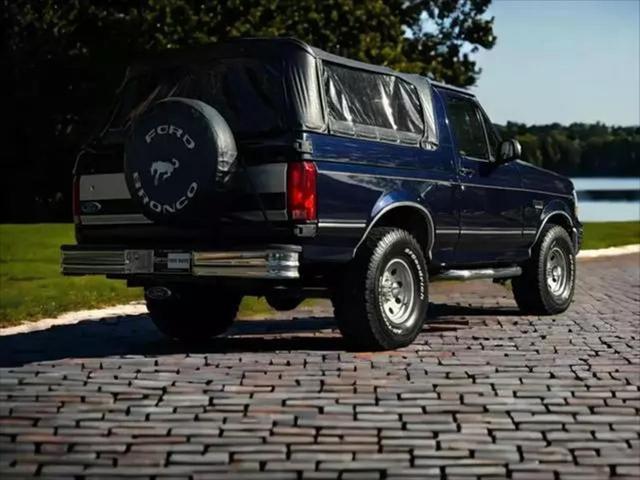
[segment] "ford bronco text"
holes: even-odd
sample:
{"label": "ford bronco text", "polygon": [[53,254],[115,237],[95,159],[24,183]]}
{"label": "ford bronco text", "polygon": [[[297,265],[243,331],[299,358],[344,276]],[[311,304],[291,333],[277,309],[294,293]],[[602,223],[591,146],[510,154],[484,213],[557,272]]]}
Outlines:
{"label": "ford bronco text", "polygon": [[106,128],[79,153],[74,174],[74,218],[78,245],[62,246],[62,272],[66,275],[102,274],[144,288],[149,313],[161,332],[181,340],[201,340],[223,332],[233,323],[242,295],[263,295],[275,310],[294,309],[305,297],[330,297],[341,333],[354,349],[390,349],[410,344],[422,329],[428,306],[428,284],[433,280],[489,278],[511,282],[514,298],[523,312],[539,315],[563,313],[573,299],[577,255],[582,235],[573,185],[568,179],[520,161],[521,146],[513,139],[502,140],[473,94],[429,79],[339,57],[291,39],[240,39],[194,51],[169,54],[133,65],[128,71]]}

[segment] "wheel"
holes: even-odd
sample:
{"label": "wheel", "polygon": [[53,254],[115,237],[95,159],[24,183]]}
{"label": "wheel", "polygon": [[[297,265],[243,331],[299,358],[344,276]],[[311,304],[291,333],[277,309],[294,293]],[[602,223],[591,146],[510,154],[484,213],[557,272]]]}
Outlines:
{"label": "wheel", "polygon": [[235,320],[241,299],[240,295],[212,291],[201,287],[185,286],[167,288],[163,287],[151,287],[145,288],[145,296],[146,304],[153,322],[162,333],[169,337],[188,342],[207,340],[226,331]]}
{"label": "wheel", "polygon": [[541,234],[540,239],[533,250],[531,259],[524,265],[522,275],[513,279],[512,286],[515,299],[521,310],[526,313],[541,315],[551,315],[564,312],[569,306],[574,295],[576,271],[576,264],[574,248],[570,236],[562,226],[550,225]]}
{"label": "wheel", "polygon": [[382,350],[398,348],[410,344],[417,336],[422,329],[428,306],[428,277],[425,258],[420,246],[414,237],[406,231],[393,228],[374,228],[358,252],[332,296],[335,315],[340,331],[347,342],[353,349],[370,350]]}
{"label": "wheel", "polygon": [[300,297],[279,295],[268,295],[264,298],[270,307],[277,311],[288,311],[293,310],[299,306],[305,298]]}

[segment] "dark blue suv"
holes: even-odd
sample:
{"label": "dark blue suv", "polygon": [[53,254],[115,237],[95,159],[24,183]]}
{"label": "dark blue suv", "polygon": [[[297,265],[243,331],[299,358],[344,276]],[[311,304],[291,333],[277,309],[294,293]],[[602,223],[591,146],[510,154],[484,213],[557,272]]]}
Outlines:
{"label": "dark blue suv", "polygon": [[235,318],[242,295],[263,295],[275,310],[294,309],[305,297],[330,297],[341,333],[355,349],[386,349],[408,345],[422,329],[428,306],[428,284],[433,280],[489,278],[511,282],[516,301],[524,313],[557,314],[567,309],[572,299],[581,230],[573,185],[569,179],[520,161],[520,146],[516,140],[501,140],[474,94],[429,79],[339,57],[291,39],[241,39],[190,52],[170,53],[135,64],[128,71],[106,126],[79,154],[74,173],[76,245],[62,246],[62,272],[67,275],[103,274],[144,288],[150,316],[162,332],[182,340],[200,340],[223,332]]}

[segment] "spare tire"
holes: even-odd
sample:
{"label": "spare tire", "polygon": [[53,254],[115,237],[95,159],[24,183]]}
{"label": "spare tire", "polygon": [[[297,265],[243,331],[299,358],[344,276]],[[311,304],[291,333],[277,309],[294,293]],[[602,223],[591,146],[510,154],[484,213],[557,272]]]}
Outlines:
{"label": "spare tire", "polygon": [[125,176],[132,198],[146,216],[153,221],[170,223],[181,221],[201,223],[211,221],[224,202],[221,193],[228,190],[235,167],[237,152],[233,135],[226,121],[214,108],[198,100],[174,97],[157,102],[135,121],[125,146]]}

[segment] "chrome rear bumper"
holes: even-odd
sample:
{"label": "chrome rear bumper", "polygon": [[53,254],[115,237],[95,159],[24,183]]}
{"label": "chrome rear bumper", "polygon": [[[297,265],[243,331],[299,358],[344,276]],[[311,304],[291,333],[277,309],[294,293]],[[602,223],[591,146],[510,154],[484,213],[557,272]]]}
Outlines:
{"label": "chrome rear bumper", "polygon": [[299,279],[299,260],[301,247],[288,246],[273,246],[252,250],[224,251],[163,251],[148,249],[93,249],[76,246],[63,246],[61,250],[61,270],[63,275],[120,275],[125,276],[143,274],[161,274],[264,279]]}
{"label": "chrome rear bumper", "polygon": [[207,276],[262,278],[291,279],[299,278],[299,252],[273,249],[261,251],[215,252],[192,252],[192,275]]}

